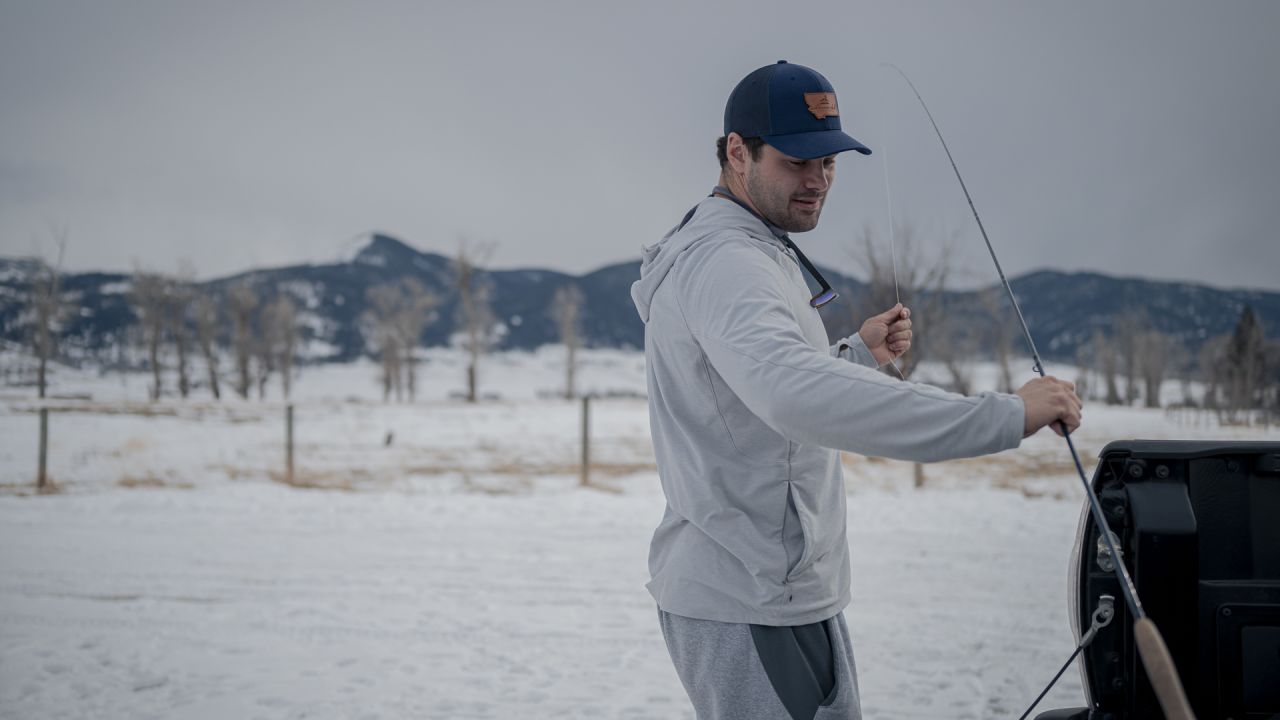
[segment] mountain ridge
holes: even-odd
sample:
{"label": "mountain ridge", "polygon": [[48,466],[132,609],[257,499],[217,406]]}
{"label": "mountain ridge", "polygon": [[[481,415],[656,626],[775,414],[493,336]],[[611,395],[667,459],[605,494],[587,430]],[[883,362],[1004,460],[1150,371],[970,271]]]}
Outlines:
{"label": "mountain ridge", "polygon": [[[1070,361],[1096,330],[1112,336],[1121,318],[1134,311],[1144,311],[1150,326],[1174,337],[1194,352],[1208,339],[1231,331],[1244,305],[1252,306],[1270,337],[1280,331],[1280,292],[1251,289],[1226,289],[1195,283],[1115,276],[1095,272],[1037,269],[1009,280],[1044,357]],[[359,325],[369,287],[414,276],[442,300],[421,339],[423,345],[447,345],[456,329],[456,294],[452,292],[451,258],[420,249],[387,234],[375,233],[349,260],[251,269],[194,283],[195,287],[221,301],[230,287],[243,283],[255,288],[264,302],[283,292],[292,296],[303,313],[303,337],[331,350],[312,355],[314,361],[347,361],[373,351]],[[550,306],[556,288],[574,283],[584,292],[583,337],[588,346],[643,348],[643,326],[629,298],[630,285],[639,275],[639,259],[610,264],[579,275],[543,268],[477,269],[477,278],[489,286],[494,314],[501,326],[499,348],[528,349],[559,341]],[[128,356],[119,346],[128,343],[134,316],[126,298],[131,274],[89,271],[62,275],[65,297],[78,309],[62,328],[62,344],[71,359],[96,359],[106,362]],[[0,258],[0,338],[16,342],[23,338],[25,279],[33,266],[30,258]],[[820,265],[821,271],[842,297],[822,311],[833,340],[856,331],[858,312],[866,315],[866,285],[861,280]],[[999,286],[948,292],[945,299],[948,310],[963,321],[973,321],[983,310],[981,297]],[[1010,313],[1006,299],[999,302]]]}

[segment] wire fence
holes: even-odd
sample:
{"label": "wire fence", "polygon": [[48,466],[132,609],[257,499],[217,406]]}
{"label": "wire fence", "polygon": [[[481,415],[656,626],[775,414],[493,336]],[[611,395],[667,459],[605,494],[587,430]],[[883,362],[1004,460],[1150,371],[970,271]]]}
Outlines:
{"label": "wire fence", "polygon": [[655,470],[644,399],[584,397],[578,399],[483,403],[438,402],[403,405],[362,402],[244,403],[181,402],[133,403],[95,403],[61,397],[14,407],[0,418],[7,435],[30,437],[34,442],[13,445],[32,449],[9,453],[1,489],[11,492],[61,493],[109,486],[190,488],[224,481],[267,480],[295,487],[352,490],[457,486],[491,493],[516,492],[544,481],[607,489],[614,478]]}

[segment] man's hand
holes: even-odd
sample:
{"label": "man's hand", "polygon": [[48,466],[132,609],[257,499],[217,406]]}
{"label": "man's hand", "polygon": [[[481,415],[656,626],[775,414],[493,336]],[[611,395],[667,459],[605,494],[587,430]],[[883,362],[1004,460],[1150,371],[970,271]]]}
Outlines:
{"label": "man's hand", "polygon": [[1050,425],[1057,434],[1063,435],[1059,420],[1066,424],[1068,431],[1074,432],[1081,424],[1082,416],[1082,402],[1075,392],[1075,384],[1050,376],[1032,379],[1016,392],[1023,399],[1025,408],[1024,438],[1033,434],[1046,425]]}
{"label": "man's hand", "polygon": [[892,308],[865,321],[859,331],[859,335],[876,360],[881,365],[885,365],[903,354],[910,348],[912,335],[910,313],[909,309],[898,303]]}

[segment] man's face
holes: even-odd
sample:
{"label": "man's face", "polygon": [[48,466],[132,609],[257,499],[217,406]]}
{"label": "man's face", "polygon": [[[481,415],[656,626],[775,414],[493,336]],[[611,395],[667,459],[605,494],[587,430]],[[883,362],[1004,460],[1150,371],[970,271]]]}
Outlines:
{"label": "man's face", "polygon": [[753,205],[764,218],[787,232],[805,232],[816,227],[827,194],[835,175],[835,155],[808,160],[803,160],[786,155],[766,143],[761,149],[759,160],[752,160],[749,153],[745,153],[746,187]]}

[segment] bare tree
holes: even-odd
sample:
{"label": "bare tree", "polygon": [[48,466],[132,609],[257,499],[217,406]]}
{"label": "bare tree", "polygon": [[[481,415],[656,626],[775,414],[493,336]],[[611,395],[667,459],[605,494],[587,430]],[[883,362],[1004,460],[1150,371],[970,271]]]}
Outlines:
{"label": "bare tree", "polygon": [[278,332],[279,328],[271,322],[270,313],[270,305],[266,305],[260,311],[257,318],[257,330],[253,348],[255,360],[254,367],[254,376],[259,400],[265,399],[266,388],[271,375],[276,370],[277,349],[279,342]]}
{"label": "bare tree", "polygon": [[1094,391],[1092,364],[1093,357],[1089,345],[1083,343],[1077,347],[1075,355],[1077,370],[1077,377],[1075,382],[1077,395],[1087,400]]}
{"label": "bare tree", "polygon": [[432,311],[441,301],[417,278],[407,277],[395,282],[388,282],[369,289],[366,296],[368,308],[362,318],[366,337],[371,338],[382,359],[382,381],[385,401],[394,391],[397,401],[402,400],[406,389],[410,402],[416,398],[417,351],[423,331],[434,318]]}
{"label": "bare tree", "polygon": [[[867,317],[894,306],[900,296],[903,304],[911,308],[914,334],[911,351],[895,362],[904,377],[908,378],[925,358],[945,359],[954,352],[946,335],[950,332],[944,297],[952,269],[951,258],[953,245],[949,242],[943,243],[937,254],[927,259],[918,248],[914,228],[908,224],[900,224],[897,228],[897,285],[890,243],[877,241],[870,225],[864,227],[851,249],[851,254],[867,278],[867,291],[861,304],[855,308],[855,327]],[[913,466],[914,485],[921,488],[925,481],[923,464],[916,462]],[[952,360],[955,369],[950,370],[954,380],[964,378],[959,360]]]}
{"label": "bare tree", "polygon": [[415,278],[409,277],[401,280],[402,297],[399,310],[395,315],[394,325],[404,354],[403,366],[407,379],[407,390],[410,403],[416,399],[417,381],[417,362],[416,351],[420,343],[423,331],[431,322],[433,318],[432,310],[440,304],[438,296],[428,290],[422,282]]}
{"label": "bare tree", "polygon": [[57,259],[52,267],[38,258],[32,266],[28,283],[30,314],[30,343],[38,362],[37,371],[38,397],[45,398],[47,388],[47,365],[57,351],[57,338],[60,327],[69,309],[62,296],[61,283],[61,265],[65,250],[67,233],[65,229],[55,229],[54,233],[57,246]]}
{"label": "bare tree", "polygon": [[566,368],[565,399],[572,399],[576,397],[575,384],[575,377],[577,361],[577,352],[581,344],[581,311],[584,301],[583,292],[575,285],[566,285],[557,289],[552,299],[552,314],[557,323],[561,341],[566,349]]}
{"label": "bare tree", "polygon": [[140,270],[135,271],[129,296],[141,330],[141,339],[144,344],[153,378],[150,395],[152,401],[158,400],[162,394],[162,368],[160,358],[161,347],[168,322],[171,288],[170,280],[161,275]]}
{"label": "bare tree", "polygon": [[217,305],[210,296],[204,293],[198,293],[194,298],[192,311],[198,344],[206,364],[209,386],[215,400],[220,400],[220,390],[218,372],[217,330],[219,323],[219,311]]}
{"label": "bare tree", "polygon": [[897,226],[897,283],[895,287],[894,265],[889,242],[878,240],[871,226],[864,227],[850,250],[854,260],[867,279],[867,289],[861,304],[855,304],[855,327],[869,316],[893,307],[900,296],[903,303],[911,308],[914,333],[911,351],[896,361],[898,368],[908,378],[923,359],[943,359],[934,354],[935,349],[947,351],[949,341],[946,337],[948,322],[944,299],[953,268],[951,261],[953,244],[945,241],[934,256],[927,258],[919,248],[914,227],[905,223]]}
{"label": "bare tree", "polygon": [[389,400],[394,391],[397,401],[403,398],[401,334],[397,325],[397,316],[401,311],[403,296],[400,287],[393,283],[385,283],[368,289],[366,293],[368,308],[362,316],[362,322],[365,326],[365,336],[372,339],[375,347],[381,356],[381,379],[385,401]]}
{"label": "bare tree", "polygon": [[[941,328],[935,327],[935,334],[930,343],[931,356],[938,358],[950,377],[949,389],[957,393],[969,396],[973,390],[972,367],[971,362],[977,352],[977,335],[972,332],[966,332],[954,323],[944,321]],[[935,321],[939,320],[942,316],[935,316]]]}
{"label": "bare tree", "polygon": [[489,302],[491,289],[487,280],[479,275],[479,265],[491,254],[493,246],[489,244],[474,244],[464,241],[460,242],[458,252],[453,261],[455,287],[458,294],[458,324],[462,330],[462,344],[468,356],[467,375],[467,402],[477,402],[478,366],[481,358],[492,342],[491,333],[495,320]]}
{"label": "bare tree", "polygon": [[1156,330],[1150,330],[1138,335],[1136,352],[1137,362],[1144,385],[1144,405],[1149,408],[1160,408],[1160,391],[1169,364],[1173,343],[1170,337]]}
{"label": "bare tree", "polygon": [[1114,327],[1113,343],[1118,353],[1119,359],[1126,381],[1124,404],[1131,405],[1139,398],[1139,375],[1141,338],[1149,324],[1145,314],[1141,310],[1126,312],[1119,316]]}
{"label": "bare tree", "polygon": [[999,287],[993,287],[979,292],[979,301],[983,310],[989,319],[991,351],[997,363],[999,374],[997,391],[1010,394],[1015,392],[1011,366],[1014,325],[1011,317],[1006,311],[1007,305],[1004,294]]}
{"label": "bare tree", "polygon": [[1109,405],[1118,405],[1122,402],[1116,378],[1118,353],[1116,348],[1101,330],[1094,330],[1091,343],[1094,353],[1098,359],[1101,371],[1106,387],[1105,403]]}
{"label": "bare tree", "polygon": [[1221,409],[1224,404],[1223,392],[1226,378],[1226,365],[1225,360],[1229,336],[1225,335],[1211,338],[1202,345],[1198,358],[1199,369],[1204,387],[1201,404],[1205,409]]}
{"label": "bare tree", "polygon": [[168,332],[174,343],[178,376],[178,389],[182,398],[187,398],[191,388],[189,365],[190,334],[188,330],[188,316],[194,297],[194,273],[187,268],[183,268],[177,277],[170,282],[166,315]]}
{"label": "bare tree", "polygon": [[265,399],[267,386],[271,375],[275,370],[275,359],[271,349],[274,339],[264,335],[261,329],[258,334],[258,341],[255,346],[255,357],[253,377],[259,400]]}
{"label": "bare tree", "polygon": [[402,363],[403,359],[398,336],[392,332],[384,336],[382,348],[382,380],[384,395],[384,402],[389,400],[393,391],[397,402],[403,401],[403,374]]}
{"label": "bare tree", "polygon": [[1196,402],[1192,392],[1192,385],[1196,363],[1189,350],[1183,344],[1175,342],[1171,344],[1171,366],[1175,368],[1182,395],[1179,404],[1186,407],[1194,407]]}
{"label": "bare tree", "polygon": [[260,321],[264,328],[262,335],[268,362],[276,367],[281,374],[282,390],[285,399],[290,398],[298,340],[297,317],[297,305],[288,295],[281,293],[264,310]]}
{"label": "bare tree", "polygon": [[251,360],[253,352],[254,342],[253,313],[258,303],[257,295],[246,282],[230,288],[227,293],[227,302],[232,324],[232,341],[237,373],[234,388],[239,396],[247,399],[252,384],[251,371]]}

